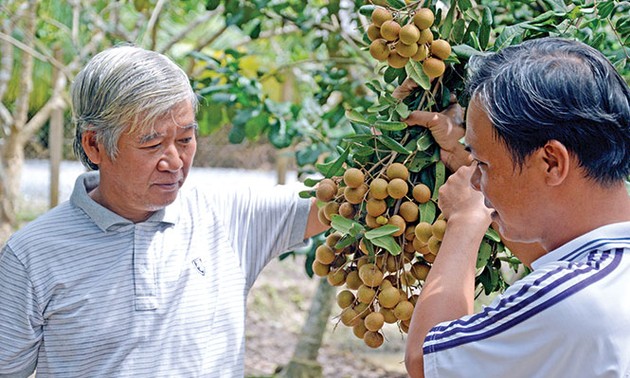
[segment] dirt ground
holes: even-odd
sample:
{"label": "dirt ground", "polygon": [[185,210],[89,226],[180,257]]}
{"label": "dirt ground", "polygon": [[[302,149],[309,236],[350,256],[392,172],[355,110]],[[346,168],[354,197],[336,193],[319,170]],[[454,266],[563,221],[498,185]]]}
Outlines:
{"label": "dirt ground", "polygon": [[[245,376],[250,378],[257,377],[273,377],[275,373],[290,361],[301,329],[306,319],[310,306],[310,301],[317,288],[318,278],[310,279],[304,272],[303,259],[299,257],[295,259],[273,260],[262,272],[248,296],[248,312],[246,330]],[[386,341],[379,349],[371,349],[353,335],[351,329],[336,321],[335,317],[341,311],[335,303],[317,360],[322,365],[324,377],[337,378],[398,378],[407,377],[404,366],[404,338],[395,325],[389,325],[384,331]]]}

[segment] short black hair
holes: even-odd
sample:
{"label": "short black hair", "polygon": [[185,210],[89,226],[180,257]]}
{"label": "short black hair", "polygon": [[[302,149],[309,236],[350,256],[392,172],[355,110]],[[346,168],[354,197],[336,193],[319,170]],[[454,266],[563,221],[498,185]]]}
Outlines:
{"label": "short black hair", "polygon": [[527,157],[551,140],[558,140],[576,157],[587,176],[604,185],[626,180],[630,174],[630,90],[628,85],[602,53],[582,42],[554,37],[548,37],[525,41],[518,45],[507,47],[496,53],[470,58],[467,87],[468,95],[480,101],[491,121],[498,139],[506,145],[516,165],[521,167]]}

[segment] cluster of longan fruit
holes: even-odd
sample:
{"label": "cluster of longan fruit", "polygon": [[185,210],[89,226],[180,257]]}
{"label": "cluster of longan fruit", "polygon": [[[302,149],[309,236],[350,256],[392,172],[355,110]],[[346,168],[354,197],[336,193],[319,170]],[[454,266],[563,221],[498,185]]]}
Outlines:
{"label": "cluster of longan fruit", "polygon": [[389,224],[399,228],[392,235],[401,248],[402,253],[394,255],[384,248],[378,247],[363,237],[348,243],[342,243],[344,236],[338,231],[331,232],[324,243],[317,248],[312,268],[316,276],[325,277],[332,286],[346,286],[338,293],[337,303],[342,310],[339,319],[342,324],[353,328],[353,333],[370,347],[377,348],[384,342],[382,328],[385,323],[396,323],[402,332],[407,332],[419,290],[426,277],[437,254],[446,228],[446,222],[440,215],[430,223],[420,218],[419,206],[432,200],[430,187],[422,183],[414,184],[410,179],[410,172],[404,164],[395,162],[384,167],[379,174],[371,176],[369,172],[361,168],[347,168],[343,176],[322,179],[316,187],[315,194],[320,205],[318,216],[322,223],[330,225],[334,215],[338,215],[359,222],[367,231]]}
{"label": "cluster of longan fruit", "polygon": [[408,17],[408,22],[403,25],[395,19],[395,13],[384,7],[377,6],[371,14],[371,23],[367,29],[367,36],[371,42],[369,49],[371,56],[380,61],[387,61],[388,65],[394,68],[403,68],[410,59],[422,63],[423,70],[430,79],[443,75],[446,68],[444,61],[451,53],[451,45],[444,39],[435,39],[431,29],[435,19],[433,12],[427,8],[419,8]]}

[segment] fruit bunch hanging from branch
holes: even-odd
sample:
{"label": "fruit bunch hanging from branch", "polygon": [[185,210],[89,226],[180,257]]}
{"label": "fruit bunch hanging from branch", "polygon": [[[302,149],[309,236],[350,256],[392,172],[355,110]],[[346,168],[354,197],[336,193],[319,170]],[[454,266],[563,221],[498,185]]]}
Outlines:
{"label": "fruit bunch hanging from branch", "polygon": [[[450,40],[452,33],[442,34],[445,25],[461,24],[463,13],[453,8],[444,14],[427,1],[407,3],[391,0],[388,6],[366,5],[360,10],[369,23],[365,29],[365,39],[370,54],[380,62],[377,70],[384,80],[371,80],[365,84],[378,96],[378,100],[366,111],[348,110],[346,114],[357,134],[346,137],[340,145],[338,158],[316,166],[324,178],[320,180],[306,180],[314,189],[303,193],[304,196],[317,196],[320,221],[332,227],[325,242],[317,248],[312,268],[314,273],[340,289],[336,301],[342,310],[337,320],[349,328],[370,347],[377,348],[385,341],[384,323],[396,324],[401,333],[407,332],[416,300],[434,260],[439,253],[441,242],[448,224],[437,205],[439,188],[445,181],[449,173],[440,158],[440,148],[427,128],[407,125],[404,121],[413,110],[444,111],[461,115],[463,109],[456,102],[463,85],[465,54],[453,54]],[[505,289],[506,285],[498,272],[504,260],[515,269],[519,264],[504,247],[497,233],[489,228],[478,253],[477,291],[488,294]],[[390,83],[406,87],[394,98]],[[465,47],[457,47],[465,53],[470,50]]]}

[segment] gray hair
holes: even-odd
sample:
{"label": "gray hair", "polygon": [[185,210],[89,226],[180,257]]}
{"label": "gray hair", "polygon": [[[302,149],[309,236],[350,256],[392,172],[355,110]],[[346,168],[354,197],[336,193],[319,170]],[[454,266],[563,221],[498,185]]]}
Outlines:
{"label": "gray hair", "polygon": [[84,131],[94,131],[98,143],[102,143],[112,161],[116,158],[118,140],[124,131],[145,130],[151,128],[156,118],[168,113],[174,106],[186,100],[190,101],[196,113],[198,103],[197,98],[184,71],[170,59],[159,53],[128,45],[123,45],[107,49],[93,57],[76,77],[71,88],[73,120],[76,125],[75,139],[73,147],[78,158],[88,169],[97,170],[98,166],[90,161],[84,150],[81,141]]}
{"label": "gray hair", "polygon": [[576,157],[587,176],[603,185],[617,183],[630,175],[630,88],[608,60],[597,50],[583,43],[566,39],[547,37],[524,42],[518,45],[508,47],[495,54],[471,59],[469,67],[471,71],[468,84],[469,93],[481,102],[491,120],[497,139],[506,145],[516,166],[522,167],[525,158],[551,140],[558,140]]}

